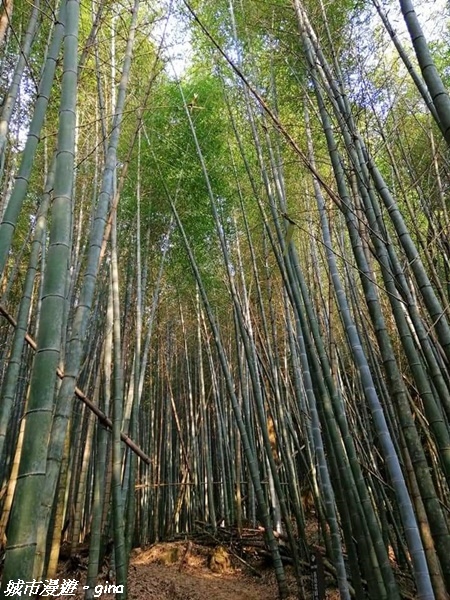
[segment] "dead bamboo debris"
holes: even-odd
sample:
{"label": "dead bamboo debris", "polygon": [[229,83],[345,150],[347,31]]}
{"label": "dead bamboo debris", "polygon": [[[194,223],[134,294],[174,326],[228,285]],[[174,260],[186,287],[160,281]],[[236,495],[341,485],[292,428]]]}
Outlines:
{"label": "dead bamboo debris", "polygon": [[[253,527],[221,526],[214,530],[211,524],[196,519],[195,524],[197,532],[189,534],[189,543],[215,549],[222,548],[246,568],[255,576],[262,577],[261,568],[271,567],[271,555],[264,538],[265,530],[262,526]],[[309,544],[309,557],[300,559],[300,564],[305,573],[312,578],[317,569],[316,565],[320,562],[325,580],[325,585],[333,587],[337,585],[337,570],[326,554],[325,548],[316,544]],[[281,533],[273,531],[274,536],[279,540],[280,555],[284,565],[293,565],[293,558],[288,543],[287,537]],[[402,574],[402,597],[406,600],[413,600],[414,596],[410,594],[411,580],[406,574]],[[349,583],[349,590],[352,598],[356,598],[355,588]],[[186,539],[186,534],[177,534],[172,540]],[[344,560],[349,560],[344,552]],[[368,583],[362,579],[363,584]],[[314,561],[310,560],[314,555]]]}
{"label": "dead bamboo debris", "polygon": [[[195,521],[197,532],[189,538],[196,543],[206,546],[213,546],[226,547],[229,553],[234,556],[255,574],[260,577],[260,572],[249,564],[248,560],[251,558],[258,558],[270,564],[271,555],[268,549],[264,538],[265,528],[261,526],[255,528],[251,527],[239,528],[234,526],[217,528],[215,532],[210,524],[199,521]],[[293,558],[291,555],[287,537],[281,533],[273,530],[273,535],[279,541],[280,553],[282,560],[284,564],[293,564]],[[335,577],[336,571],[332,565],[328,562],[330,576]],[[325,563],[324,550],[317,547],[310,549],[315,552],[321,551]],[[309,567],[309,561],[305,560],[301,560],[302,567]]]}

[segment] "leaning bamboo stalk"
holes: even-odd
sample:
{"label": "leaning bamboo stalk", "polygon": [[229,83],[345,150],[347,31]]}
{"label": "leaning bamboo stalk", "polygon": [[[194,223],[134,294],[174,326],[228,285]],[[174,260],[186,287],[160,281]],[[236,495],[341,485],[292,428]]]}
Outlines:
{"label": "leaning bamboo stalk", "polygon": [[14,187],[0,225],[0,277],[2,276],[8,259],[8,255],[20,212],[26,197],[34,160],[46,114],[54,78],[58,57],[63,39],[66,17],[66,0],[61,0],[58,14],[55,22],[52,40],[49,46],[35,104],[32,118]]}
{"label": "leaning bamboo stalk", "polygon": [[423,31],[416,14],[412,0],[399,0],[401,9],[407,28],[409,32],[422,75],[435,108],[438,118],[438,124],[448,145],[450,146],[450,98],[436,67]]}
{"label": "leaning bamboo stalk", "polygon": [[28,62],[32,46],[39,24],[41,14],[40,7],[40,0],[36,0],[33,4],[27,30],[24,37],[18,59],[9,90],[3,99],[0,117],[0,181],[3,177],[3,169],[9,129],[11,120],[18,96],[20,87],[27,62]]}

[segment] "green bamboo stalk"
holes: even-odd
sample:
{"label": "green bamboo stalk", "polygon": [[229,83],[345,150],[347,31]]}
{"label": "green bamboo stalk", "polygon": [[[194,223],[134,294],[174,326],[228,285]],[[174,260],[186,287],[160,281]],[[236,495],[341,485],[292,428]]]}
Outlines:
{"label": "green bamboo stalk", "polygon": [[213,312],[196,262],[177,211],[170,197],[169,201],[178,226],[182,234],[184,243],[195,278],[197,282],[202,300],[214,338],[219,360],[224,377],[227,391],[231,401],[236,422],[241,438],[255,492],[261,512],[267,540],[272,556],[279,590],[280,598],[287,598],[287,589],[286,580],[277,542],[273,534],[272,527],[261,483],[258,465],[250,444],[246,427],[243,420],[228,362]]}
{"label": "green bamboo stalk", "polygon": [[6,150],[8,134],[10,126],[11,119],[18,96],[21,82],[24,75],[25,67],[29,59],[32,46],[39,24],[41,16],[40,4],[40,0],[36,0],[33,4],[27,28],[20,50],[17,62],[9,89],[3,100],[0,117],[0,181],[3,177],[4,154]]}
{"label": "green bamboo stalk", "polygon": [[[100,567],[100,559],[102,539],[102,518],[105,506],[105,499],[109,498],[109,490],[108,479],[105,475],[108,450],[108,434],[106,430],[101,424],[97,423],[96,436],[96,448],[93,499],[90,543],[89,548],[89,560],[86,581],[87,588],[85,595],[85,600],[90,600],[94,597],[95,587]],[[113,316],[112,303],[108,300],[105,323],[106,333],[103,344],[103,356],[102,365],[105,379],[103,389],[104,413],[109,414],[111,391],[111,384],[110,380],[111,368]]]}
{"label": "green bamboo stalk", "polygon": [[61,0],[57,17],[55,21],[53,35],[50,46],[47,53],[35,103],[33,115],[13,190],[0,225],[0,277],[3,273],[8,259],[11,243],[18,219],[27,191],[34,160],[44,121],[53,83],[58,57],[63,39],[66,19],[66,0]]}
{"label": "green bamboo stalk", "polygon": [[116,224],[114,219],[111,235],[111,247],[112,251],[111,264],[111,282],[113,301],[113,394],[112,402],[113,418],[112,453],[112,504],[114,548],[116,579],[117,583],[122,586],[123,591],[117,595],[120,600],[125,600],[127,596],[127,566],[128,562],[126,557],[124,511],[122,488],[122,451],[120,435],[123,416],[124,390],[124,378],[121,348],[120,307],[119,290],[119,278],[116,233]]}
{"label": "green bamboo stalk", "polygon": [[450,98],[434,63],[428,44],[411,0],[399,0],[400,7],[413,45],[418,63],[439,119],[437,122],[448,145],[450,145]]}
{"label": "green bamboo stalk", "polygon": [[[333,162],[341,198],[342,198],[356,259],[361,273],[361,279],[365,292],[369,309],[383,356],[383,363],[387,371],[388,380],[398,406],[398,413],[409,447],[415,458],[414,464],[418,471],[420,484],[427,502],[433,531],[436,536],[436,540],[440,539],[439,548],[445,553],[441,554],[442,558],[448,550],[444,551],[448,539],[447,528],[441,515],[437,498],[432,492],[433,486],[419,437],[414,424],[402,382],[402,378],[393,355],[383,316],[379,307],[371,275],[367,266],[358,231],[358,226],[354,215],[350,208],[350,199],[345,187],[344,176],[341,167],[341,162],[337,155],[336,145],[333,140],[326,110],[318,95],[321,114],[328,140],[330,152]],[[395,311],[398,305],[395,286],[389,286],[389,281],[394,282],[386,259],[382,259],[383,251],[386,255],[386,250],[382,248],[382,234],[376,234],[377,227],[373,217],[369,221],[378,258],[383,260],[386,266],[383,270],[386,288],[390,293],[389,297],[394,309],[394,314],[402,315],[401,311]],[[413,371],[414,377],[418,377],[418,365],[415,361]],[[410,344],[409,353],[414,351]],[[374,213],[367,210],[369,216]],[[407,335],[410,335],[405,327]],[[425,398],[430,395],[425,394]]]}
{"label": "green bamboo stalk", "polygon": [[77,58],[79,11],[79,0],[67,0],[67,25],[64,37],[64,65],[55,174],[54,195],[49,247],[45,271],[40,322],[37,337],[37,351],[31,376],[30,395],[21,464],[11,516],[2,585],[5,590],[5,582],[21,578],[33,580],[36,545],[36,530],[40,512],[30,508],[30,503],[41,496],[46,486],[46,469],[47,447],[53,415],[56,374],[59,359],[70,251],[74,156],[75,132],[75,117],[77,94]]}
{"label": "green bamboo stalk", "polygon": [[[89,317],[92,307],[96,282],[100,264],[100,258],[104,229],[106,224],[108,208],[113,192],[114,175],[117,162],[117,149],[120,133],[127,86],[130,74],[132,51],[137,24],[139,0],[135,0],[120,83],[117,95],[117,102],[103,175],[102,184],[89,240],[87,261],[78,303],[73,319],[71,335],[67,345],[66,362],[64,376],[59,390],[54,419],[50,447],[48,453],[47,476],[47,492],[52,495],[56,486],[64,440],[73,402],[74,392],[83,356],[83,348],[86,335]],[[41,517],[42,526],[48,523],[49,515],[48,508],[51,504],[48,498],[43,504],[43,513]]]}
{"label": "green bamboo stalk", "polygon": [[[31,252],[19,309],[12,347],[9,356],[7,371],[3,380],[0,395],[2,399],[0,410],[0,456],[3,456],[5,440],[7,433],[21,365],[22,353],[25,342],[25,335],[27,331],[29,314],[32,302],[32,295],[38,266],[39,258],[46,230],[47,214],[54,182],[55,160],[49,171],[37,216],[35,229],[31,247]],[[0,472],[0,480],[3,480],[3,473]]]}

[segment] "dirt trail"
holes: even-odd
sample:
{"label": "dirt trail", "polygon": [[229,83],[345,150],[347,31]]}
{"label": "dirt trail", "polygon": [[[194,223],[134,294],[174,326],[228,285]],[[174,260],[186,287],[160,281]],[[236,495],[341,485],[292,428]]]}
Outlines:
{"label": "dirt trail", "polygon": [[[134,551],[130,563],[128,578],[128,600],[277,600],[277,584],[272,569],[261,568],[261,577],[248,574],[246,567],[231,557],[228,565],[219,573],[213,573],[209,565],[213,549],[194,544],[179,543],[160,543],[148,549]],[[60,577],[75,577],[80,583],[77,594],[71,599],[80,600],[84,598],[83,588],[86,571],[84,567],[75,573],[63,568]],[[114,593],[104,593],[107,582],[106,571],[97,583],[103,588],[98,596],[101,600],[114,600]]]}
{"label": "dirt trail", "polygon": [[138,566],[134,574],[130,573],[129,594],[130,600],[247,600],[277,600],[276,588],[266,582],[257,579],[253,581],[239,573],[227,574],[215,574],[201,570],[194,571],[190,569],[180,571],[176,565],[169,566],[151,564]]}
{"label": "dirt trail", "polygon": [[272,573],[267,572],[260,578],[246,574],[238,567],[231,565],[220,573],[213,573],[208,566],[208,551],[197,546],[188,549],[183,545],[163,544],[135,554],[132,560],[129,575],[129,600],[145,599],[155,600],[277,600],[277,589]]}

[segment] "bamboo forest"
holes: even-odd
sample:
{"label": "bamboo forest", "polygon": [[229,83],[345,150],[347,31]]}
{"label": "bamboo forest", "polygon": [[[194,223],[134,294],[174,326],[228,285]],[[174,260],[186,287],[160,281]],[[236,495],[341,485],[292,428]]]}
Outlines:
{"label": "bamboo forest", "polygon": [[[450,71],[450,6],[443,0],[1,0],[0,19],[0,598],[49,597],[161,600],[240,599],[445,600],[450,598]],[[148,566],[143,559],[160,548],[160,558]]]}

